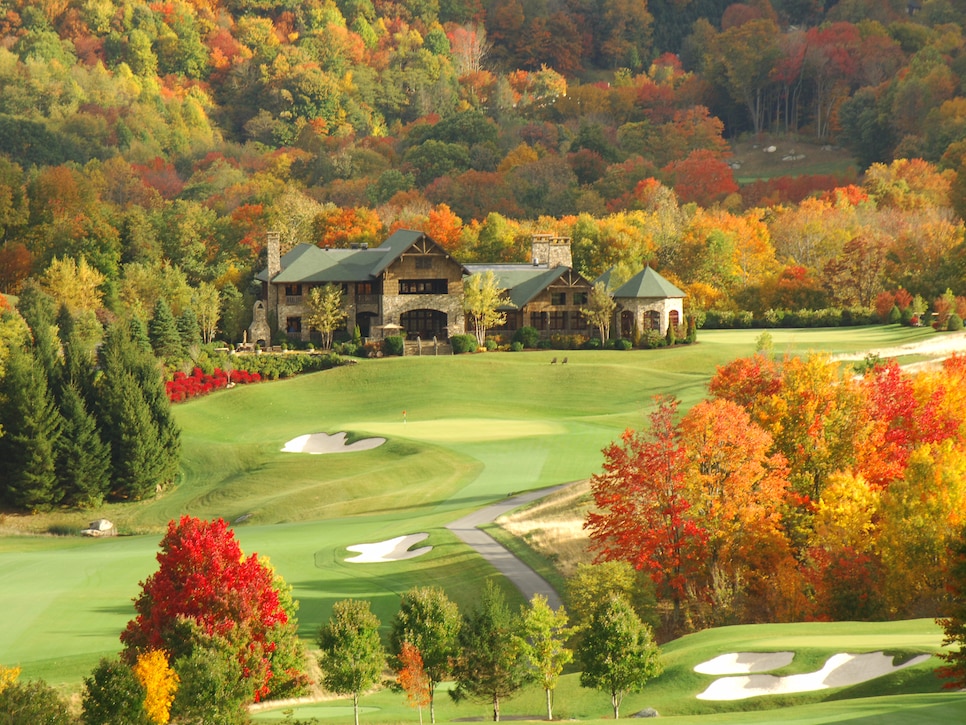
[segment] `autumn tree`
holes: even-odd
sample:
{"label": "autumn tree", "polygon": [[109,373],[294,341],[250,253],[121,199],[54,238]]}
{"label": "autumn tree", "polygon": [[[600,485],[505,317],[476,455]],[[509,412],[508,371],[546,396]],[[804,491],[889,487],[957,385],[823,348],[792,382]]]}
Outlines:
{"label": "autumn tree", "polygon": [[429,702],[431,722],[435,722],[435,691],[438,684],[452,675],[452,663],[459,651],[459,634],[462,621],[457,605],[449,599],[440,587],[414,587],[402,595],[399,610],[392,620],[390,632],[390,651],[398,658],[402,653],[402,647],[407,642],[418,650],[422,661],[422,666],[429,679]]}
{"label": "autumn tree", "polygon": [[179,682],[179,677],[169,664],[167,655],[162,650],[150,650],[139,654],[133,669],[135,676],[145,689],[144,708],[149,718],[158,725],[164,725],[169,721],[171,707]]}
{"label": "autumn tree", "polygon": [[460,632],[460,653],[455,662],[454,671],[455,686],[449,693],[456,703],[466,698],[491,703],[494,723],[500,721],[500,701],[516,693],[523,685],[528,677],[514,639],[518,625],[506,603],[503,593],[488,579],[475,608],[465,619]]}
{"label": "autumn tree", "polygon": [[770,585],[768,577],[759,572],[773,573],[773,560],[790,557],[791,553],[782,526],[782,512],[788,497],[785,458],[772,452],[772,436],[752,422],[746,411],[733,402],[719,399],[697,403],[682,419],[680,428],[686,461],[685,485],[692,515],[699,520],[707,533],[704,580],[695,586],[695,593],[710,605],[709,624],[746,619],[740,603],[745,602],[751,611],[761,608]]}
{"label": "autumn tree", "polygon": [[347,318],[347,313],[343,306],[343,297],[341,288],[333,284],[326,285],[313,287],[309,290],[307,302],[309,312],[305,320],[307,325],[318,331],[322,337],[322,348],[331,349],[333,334]]}
{"label": "autumn tree", "polygon": [[663,670],[659,651],[649,627],[641,622],[625,599],[613,596],[600,604],[582,641],[578,653],[583,669],[580,676],[580,686],[607,692],[610,696],[615,719],[619,719],[619,708],[627,692],[640,692],[648,680],[659,675]]}
{"label": "autumn tree", "polygon": [[686,451],[681,443],[675,420],[678,402],[674,399],[658,398],[647,431],[626,430],[621,437],[621,444],[613,443],[604,449],[603,473],[593,474],[590,487],[596,507],[586,515],[585,525],[599,560],[627,560],[636,568],[646,570],[656,584],[658,596],[673,603],[672,628],[682,625],[683,607],[703,565],[706,555],[707,532],[693,515],[687,493],[686,473],[687,467]]}
{"label": "autumn tree", "polygon": [[966,686],[966,528],[962,528],[952,543],[950,554],[951,559],[947,577],[947,588],[951,596],[942,617],[937,619],[937,624],[944,629],[943,652],[939,656],[947,663],[937,670],[937,674],[946,681],[943,685],[944,689],[960,690]]}
{"label": "autumn tree", "polygon": [[600,335],[601,345],[605,344],[608,337],[611,323],[616,305],[605,283],[597,281],[589,294],[586,307],[580,309],[581,314],[587,318],[588,322],[597,327]]}
{"label": "autumn tree", "polygon": [[82,311],[96,311],[102,307],[103,293],[101,287],[106,280],[105,275],[90,265],[82,255],[78,260],[69,257],[53,259],[41,279],[42,288],[60,304],[66,305],[71,312],[76,313]]}
{"label": "autumn tree", "polygon": [[[246,694],[247,702],[261,700],[287,688],[291,680],[304,681],[304,671],[291,672],[273,668],[275,650],[291,640],[284,635],[297,625],[282,604],[273,571],[252,555],[244,557],[237,541],[224,520],[205,521],[185,516],[178,521],[171,521],[160,546],[158,570],[141,584],[141,593],[135,600],[136,618],[130,621],[121,636],[125,658],[133,663],[144,653],[154,650],[163,651],[173,661],[182,681],[187,682],[184,672],[179,671],[179,659],[191,656],[197,642],[206,647],[207,638],[221,638],[230,648],[231,655],[241,664],[242,681],[238,684]],[[185,632],[185,626],[197,628],[197,637]]]}
{"label": "autumn tree", "polygon": [[404,641],[398,657],[399,667],[397,678],[399,686],[405,691],[409,705],[418,709],[420,724],[423,725],[422,708],[430,704],[431,692],[430,679],[423,666],[423,660],[417,648],[408,642]]}
{"label": "autumn tree", "polygon": [[369,602],[361,600],[342,600],[335,604],[329,621],[319,630],[318,642],[321,652],[320,662],[324,686],[335,694],[352,696],[355,725],[359,724],[359,698],[362,692],[378,682],[385,659],[385,653],[379,637],[380,620],[370,611]]}
{"label": "autumn tree", "polygon": [[500,287],[493,271],[489,270],[469,276],[464,282],[464,309],[473,321],[475,334],[480,348],[484,345],[488,328],[506,323],[506,313],[497,309],[507,304],[504,294],[505,290]]}
{"label": "autumn tree", "polygon": [[550,607],[545,596],[536,593],[532,599],[529,607],[521,607],[521,631],[516,639],[526,665],[532,672],[533,679],[539,683],[545,691],[548,721],[553,719],[553,698],[555,690],[564,667],[573,660],[573,651],[566,646],[567,641],[575,632],[577,628],[568,626],[570,619],[562,606],[555,610]]}

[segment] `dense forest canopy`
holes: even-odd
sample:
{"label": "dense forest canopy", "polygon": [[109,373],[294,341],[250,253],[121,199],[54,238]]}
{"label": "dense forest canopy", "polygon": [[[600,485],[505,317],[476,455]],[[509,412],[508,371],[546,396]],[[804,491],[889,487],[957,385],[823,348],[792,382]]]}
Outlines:
{"label": "dense forest canopy", "polygon": [[[462,261],[525,260],[529,235],[538,230],[572,237],[576,267],[591,278],[616,265],[628,276],[648,262],[688,292],[692,311],[871,306],[879,294],[904,289],[931,302],[948,290],[962,295],[965,133],[963,3],[783,0],[730,3],[713,0],[404,0],[169,0],[12,0],[0,18],[0,291],[12,294],[35,284],[75,311],[149,318],[161,298],[177,317],[187,309],[217,325],[217,338],[238,341],[252,303],[252,272],[262,266],[264,234],[279,229],[286,246],[307,240],[321,245],[378,244],[396,227],[422,228]],[[732,146],[743,137],[821,144],[855,160],[854,170],[754,180],[737,178]]]}

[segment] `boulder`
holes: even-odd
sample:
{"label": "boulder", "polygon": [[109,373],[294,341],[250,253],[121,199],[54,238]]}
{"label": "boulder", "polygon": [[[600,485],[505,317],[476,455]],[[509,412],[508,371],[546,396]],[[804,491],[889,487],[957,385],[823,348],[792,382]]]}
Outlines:
{"label": "boulder", "polygon": [[117,531],[115,525],[107,519],[99,519],[90,523],[87,528],[81,531],[81,535],[98,537],[107,536],[117,536]]}

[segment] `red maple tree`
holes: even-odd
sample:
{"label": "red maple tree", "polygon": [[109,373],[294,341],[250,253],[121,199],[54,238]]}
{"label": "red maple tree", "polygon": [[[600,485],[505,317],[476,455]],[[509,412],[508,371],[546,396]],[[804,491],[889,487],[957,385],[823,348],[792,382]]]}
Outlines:
{"label": "red maple tree", "polygon": [[182,621],[189,620],[205,634],[232,642],[246,677],[251,684],[253,701],[262,699],[277,688],[273,679],[291,679],[292,672],[273,672],[272,662],[278,641],[289,641],[286,630],[294,625],[280,597],[273,570],[253,555],[246,558],[224,519],[209,522],[184,515],[178,522],[170,521],[158,555],[159,569],[141,584],[142,591],[135,601],[137,616],[129,622],[121,637],[126,656],[133,660],[141,653],[152,649],[165,651],[173,661],[184,651]]}
{"label": "red maple tree", "polygon": [[598,511],[589,513],[585,523],[600,560],[623,560],[649,573],[659,596],[673,601],[675,622],[679,619],[682,604],[686,601],[689,584],[700,572],[706,553],[707,532],[690,514],[685,482],[686,454],[674,421],[678,402],[669,398],[657,398],[657,408],[650,416],[650,430],[646,432],[624,431],[621,445],[613,444],[604,449],[604,473],[591,476],[591,488]]}

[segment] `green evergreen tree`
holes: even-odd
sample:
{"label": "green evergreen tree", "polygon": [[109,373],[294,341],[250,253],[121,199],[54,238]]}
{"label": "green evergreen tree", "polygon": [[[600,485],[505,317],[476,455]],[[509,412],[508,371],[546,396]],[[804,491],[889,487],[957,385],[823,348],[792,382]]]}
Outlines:
{"label": "green evergreen tree", "polygon": [[66,503],[83,507],[95,507],[101,504],[109,488],[111,468],[110,450],[98,431],[96,418],[88,409],[81,393],[75,383],[64,385],[60,394],[59,408],[64,421],[57,452],[57,475]]}
{"label": "green evergreen tree", "polygon": [[138,349],[122,326],[115,325],[109,331],[101,352],[100,364],[102,371],[98,392],[97,416],[103,437],[110,447],[112,476],[111,499],[138,500],[151,495],[172,481],[177,471],[180,448],[180,434],[171,416],[157,362],[151,355]]}
{"label": "green evergreen tree", "polygon": [[180,337],[183,351],[189,352],[194,348],[200,346],[202,342],[200,328],[197,316],[192,308],[186,307],[178,318],[176,322]]}
{"label": "green evergreen tree", "polygon": [[0,459],[3,463],[3,475],[0,479],[0,500],[19,510],[36,511],[46,510],[61,500],[63,493],[59,487],[56,469],[56,452],[63,422],[52,396],[44,370],[30,350],[13,347],[6,362],[6,372],[0,383],[0,427],[3,431],[0,441]]}
{"label": "green evergreen tree", "polygon": [[60,355],[60,341],[57,335],[56,311],[54,301],[49,295],[33,285],[27,285],[19,299],[17,308],[31,330],[33,353],[36,364],[40,365],[49,383],[56,389],[61,372]]}
{"label": "green evergreen tree", "polygon": [[500,701],[515,694],[527,681],[528,673],[515,638],[519,625],[507,605],[503,594],[491,581],[487,581],[477,607],[464,621],[460,634],[461,653],[454,666],[454,678],[457,684],[450,692],[451,697],[458,702],[466,698],[492,704],[494,721],[500,721]]}
{"label": "green evergreen tree", "polygon": [[128,326],[130,337],[138,349],[145,352],[151,352],[152,350],[147,328],[143,319],[138,316],[132,316],[128,322]]}
{"label": "green evergreen tree", "polygon": [[174,362],[183,358],[184,351],[177,323],[167,302],[162,297],[155,305],[152,316],[148,326],[148,336],[152,348],[157,356],[166,362]]}

